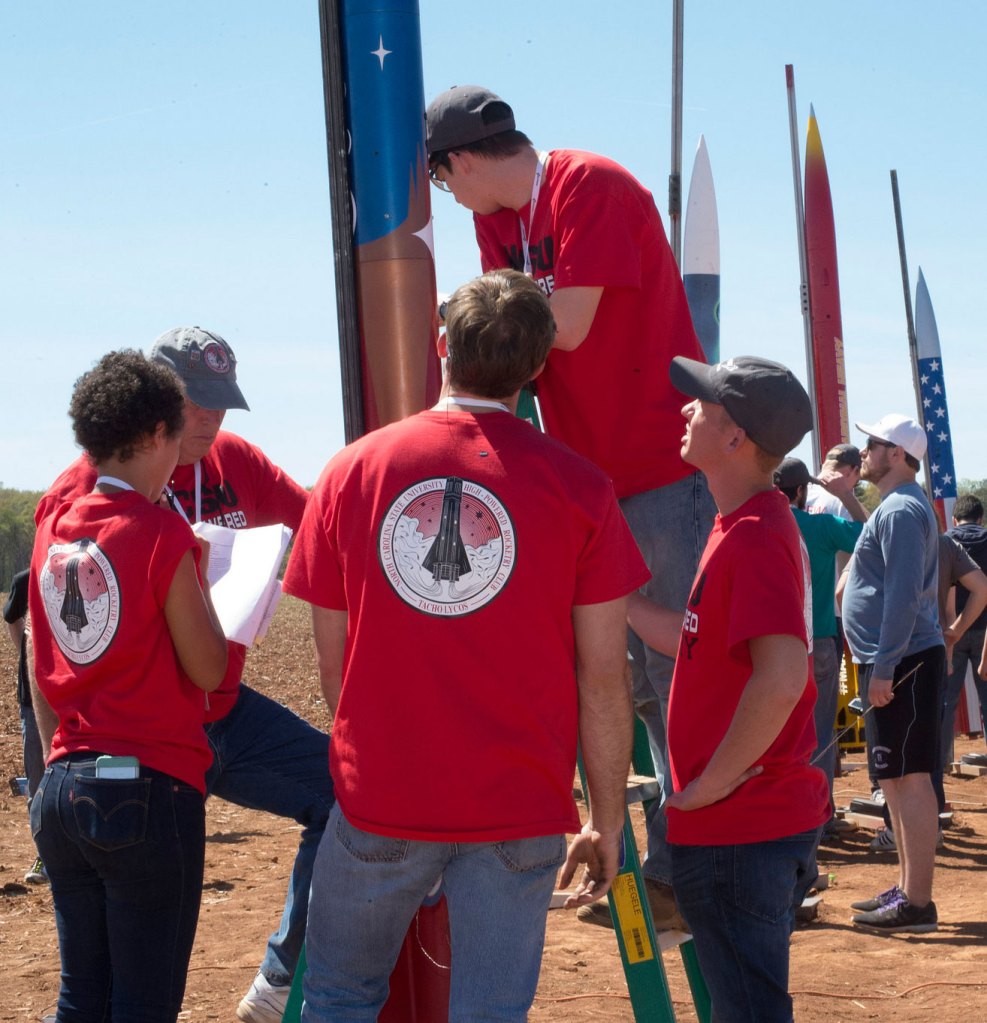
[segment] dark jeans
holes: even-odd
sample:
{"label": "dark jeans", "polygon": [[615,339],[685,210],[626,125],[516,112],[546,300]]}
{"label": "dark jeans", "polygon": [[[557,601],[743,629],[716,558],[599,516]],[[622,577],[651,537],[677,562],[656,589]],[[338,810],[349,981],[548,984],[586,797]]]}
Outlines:
{"label": "dark jeans", "polygon": [[47,767],[31,806],[31,831],[50,877],[61,958],[61,984],[57,1016],[59,1023],[174,1023],[180,1010],[199,911],[204,857],[204,801],[201,792],[165,774],[142,767],[139,780],[95,778],[95,752],[68,755]]}
{"label": "dark jeans", "polygon": [[260,972],[274,985],[287,985],[292,981],[305,936],[312,871],[321,837],[335,800],[328,764],[329,737],[278,703],[242,684],[237,701],[228,716],[206,725],[205,730],[215,760],[206,774],[207,792],[244,807],[261,810],[295,820],[303,829],[291,875],[279,929],[271,935]]}
{"label": "dark jeans", "polygon": [[771,841],[725,846],[671,845],[674,890],[679,907],[693,935],[695,947],[712,1002],[713,1023],[791,1023],[793,1005],[788,993],[789,942],[794,920],[793,897],[807,869],[819,829],[813,830]]}

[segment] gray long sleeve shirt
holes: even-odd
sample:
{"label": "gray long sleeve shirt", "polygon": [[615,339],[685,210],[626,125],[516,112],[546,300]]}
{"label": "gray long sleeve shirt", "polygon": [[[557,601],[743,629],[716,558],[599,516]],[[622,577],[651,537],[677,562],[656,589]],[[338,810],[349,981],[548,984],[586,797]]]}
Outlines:
{"label": "gray long sleeve shirt", "polygon": [[938,557],[936,521],[933,510],[920,487],[913,482],[893,489],[884,499],[866,524],[855,549],[843,601],[843,621],[846,638],[855,662],[874,665],[874,678],[891,678],[901,658],[943,643],[937,608]]}

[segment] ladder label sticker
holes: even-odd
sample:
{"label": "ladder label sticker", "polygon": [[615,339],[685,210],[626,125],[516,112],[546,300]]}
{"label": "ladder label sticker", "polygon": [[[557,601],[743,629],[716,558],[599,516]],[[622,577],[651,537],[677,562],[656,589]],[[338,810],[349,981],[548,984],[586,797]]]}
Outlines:
{"label": "ladder label sticker", "polygon": [[654,958],[651,942],[649,938],[639,890],[633,874],[629,872],[617,875],[612,886],[612,891],[616,913],[628,963],[633,964]]}

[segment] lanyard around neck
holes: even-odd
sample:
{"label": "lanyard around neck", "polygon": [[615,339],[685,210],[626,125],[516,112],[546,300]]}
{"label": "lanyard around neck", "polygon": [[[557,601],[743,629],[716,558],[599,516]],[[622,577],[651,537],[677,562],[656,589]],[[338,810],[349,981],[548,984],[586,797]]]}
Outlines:
{"label": "lanyard around neck", "polygon": [[532,277],[532,266],[528,243],[528,233],[534,221],[535,212],[539,196],[543,176],[549,154],[545,151],[539,151],[537,165],[535,170],[529,207],[528,224],[519,216],[519,221],[524,262],[524,272],[526,276]]}
{"label": "lanyard around neck", "polygon": [[[201,462],[197,460],[194,464],[195,496],[195,513],[194,522],[201,522],[201,509],[202,501],[201,497],[202,477]],[[184,518],[186,522],[190,521],[181,503],[177,498],[171,486],[167,486],[166,491],[169,502],[174,510],[176,511]]]}
{"label": "lanyard around neck", "polygon": [[130,484],[118,478],[106,475],[97,476],[94,486],[107,485],[116,487],[123,491],[134,491],[135,488]]}
{"label": "lanyard around neck", "polygon": [[486,408],[511,413],[510,408],[504,404],[499,402],[485,399],[471,397],[467,398],[456,396],[448,396],[437,403],[434,407],[435,410],[448,409],[453,406]]}

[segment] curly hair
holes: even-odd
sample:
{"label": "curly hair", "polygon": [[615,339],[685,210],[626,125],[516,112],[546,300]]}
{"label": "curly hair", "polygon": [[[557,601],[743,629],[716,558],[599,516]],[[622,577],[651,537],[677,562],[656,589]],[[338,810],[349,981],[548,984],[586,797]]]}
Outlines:
{"label": "curly hair", "polygon": [[184,388],[178,375],[166,366],[150,361],[139,351],[126,349],[104,355],[95,366],[76,381],[69,410],[76,442],[85,450],[91,461],[98,463],[115,456],[122,462],[131,459],[137,449],[163,422],[169,439],[180,433],[184,424]]}

